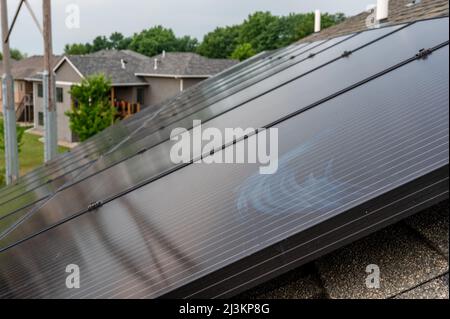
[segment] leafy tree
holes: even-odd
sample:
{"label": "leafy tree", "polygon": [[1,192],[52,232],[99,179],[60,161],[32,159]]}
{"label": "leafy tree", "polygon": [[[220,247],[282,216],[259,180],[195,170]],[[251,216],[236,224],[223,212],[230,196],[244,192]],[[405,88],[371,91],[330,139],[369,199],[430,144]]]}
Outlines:
{"label": "leafy tree", "polygon": [[[291,14],[287,16],[275,16],[268,12],[256,12],[250,16],[240,25],[229,27],[217,28],[205,36],[202,43],[198,47],[197,52],[202,55],[213,58],[222,58],[237,57],[241,59],[245,57],[248,58],[252,52],[255,54],[267,50],[271,50],[284,47],[314,32],[314,13],[300,14]],[[322,17],[322,29],[340,22],[346,17],[343,14],[339,13],[333,15],[325,13]]]}
{"label": "leafy tree", "polygon": [[[15,60],[21,60],[27,57],[27,54],[24,53],[17,49],[11,49],[10,52],[11,58]],[[0,51],[0,60],[4,59],[3,58],[3,55]]]}
{"label": "leafy tree", "polygon": [[112,47],[112,43],[104,36],[98,36],[93,40],[92,47],[92,51],[95,52],[96,52],[107,49],[111,49]]}
{"label": "leafy tree", "polygon": [[129,49],[148,56],[152,56],[156,55],[160,53],[164,50],[169,52],[177,50],[177,39],[174,33],[171,29],[167,29],[161,26],[156,26],[149,29],[145,30],[140,33],[133,36],[130,44]]}
{"label": "leafy tree", "polygon": [[183,52],[195,52],[198,46],[198,40],[195,38],[188,36],[184,36],[180,38],[177,38],[176,43],[176,50],[174,51]]}
{"label": "leafy tree", "polygon": [[[20,153],[22,149],[23,143],[23,137],[25,130],[26,129],[18,126],[17,127],[17,136],[18,152]],[[4,152],[5,151],[4,130],[4,124],[3,119],[0,118],[0,151]],[[0,168],[0,187],[4,185],[5,185],[5,179],[6,175],[5,168],[1,167]]]}
{"label": "leafy tree", "polygon": [[213,31],[205,35],[203,42],[199,45],[197,49],[197,53],[207,57],[214,58],[229,58],[239,43],[238,39],[240,26],[230,26],[228,27],[218,27]]}
{"label": "leafy tree", "polygon": [[[25,130],[25,129],[19,126],[18,125],[16,129],[17,135],[17,139],[18,151],[20,154],[23,144],[23,137]],[[1,151],[5,151],[4,130],[4,124],[3,119],[0,119],[0,149]]]}
{"label": "leafy tree", "polygon": [[[314,31],[314,13],[309,13],[307,14],[295,15],[291,15],[286,18],[288,20],[286,24],[293,32],[288,40],[292,42],[303,38],[313,33]],[[321,21],[321,25],[322,29],[324,29],[339,23],[343,21],[345,17],[343,13],[331,14],[326,13],[322,15]]]}
{"label": "leafy tree", "polygon": [[[105,49],[132,50],[148,56],[154,56],[164,51],[196,52],[204,56],[212,58],[231,58],[235,52],[241,58],[267,50],[271,50],[283,47],[309,35],[314,31],[314,13],[290,14],[286,16],[276,16],[268,12],[254,12],[242,24],[224,27],[219,27],[205,35],[201,45],[195,38],[188,36],[176,37],[172,29],[156,26],[135,34],[131,37],[126,37],[118,32],[112,33],[109,37],[101,36],[95,38],[92,44],[77,44],[67,45],[65,50],[66,54],[86,54]],[[332,14],[322,14],[322,29],[344,21],[345,17],[342,13]],[[248,50],[243,54],[244,49]]]}
{"label": "leafy tree", "polygon": [[111,34],[109,38],[110,46],[113,49],[120,50],[124,50],[128,48],[132,40],[131,38],[127,37],[126,37],[122,34],[118,32],[115,32]]}
{"label": "leafy tree", "polygon": [[89,77],[83,80],[80,86],[73,85],[70,92],[73,99],[77,102],[77,106],[71,111],[65,113],[69,118],[71,130],[78,135],[81,141],[85,141],[92,136],[102,131],[113,123],[116,115],[116,110],[112,108],[109,102],[109,97],[111,90],[111,82],[102,74]]}
{"label": "leafy tree", "polygon": [[256,53],[251,44],[249,43],[245,43],[237,46],[233,53],[231,54],[231,58],[234,59],[242,61],[251,57],[256,54]]}
{"label": "leafy tree", "polygon": [[81,44],[68,44],[66,45],[64,50],[65,54],[70,55],[82,55],[86,54],[91,53],[91,46],[88,44],[83,44],[79,43]]}
{"label": "leafy tree", "polygon": [[250,43],[257,53],[261,51],[275,49],[279,47],[279,37],[281,24],[280,20],[277,16],[273,16],[270,12],[256,12],[248,17],[241,26],[239,34],[239,44]]}

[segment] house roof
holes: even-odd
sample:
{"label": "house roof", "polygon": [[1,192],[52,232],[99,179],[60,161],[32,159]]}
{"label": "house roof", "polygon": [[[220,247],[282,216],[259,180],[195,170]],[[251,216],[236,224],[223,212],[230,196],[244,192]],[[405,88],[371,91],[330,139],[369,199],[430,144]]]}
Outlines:
{"label": "house roof", "polygon": [[[193,53],[166,53],[150,58],[141,54],[128,50],[116,51],[118,50],[103,50],[98,52],[86,55],[73,55],[64,57],[56,67],[57,70],[64,60],[68,60],[75,69],[83,76],[87,76],[95,74],[102,73],[111,78],[113,84],[131,85],[132,84],[148,84],[141,76],[166,77],[166,76],[175,77],[196,77],[205,78],[220,72],[238,63],[238,61],[222,59],[209,59]],[[157,58],[158,68],[154,70],[155,60]]]}
{"label": "house roof", "polygon": [[[14,78],[18,80],[22,80],[28,78],[34,78],[39,73],[43,71],[44,67],[44,61],[42,55],[35,55],[30,57],[19,60],[12,60],[11,67],[12,74]],[[61,56],[53,56],[53,66],[61,59]],[[4,64],[0,63],[0,73],[3,73],[3,65]]]}
{"label": "house roof", "polygon": [[84,76],[88,76],[100,73],[104,74],[111,79],[113,84],[146,84],[146,82],[141,78],[135,75],[143,61],[125,52],[116,51],[112,51],[107,54],[102,55],[101,53],[90,55],[75,55],[66,57],[77,70],[80,73]]}
{"label": "house roof", "polygon": [[[168,76],[191,77],[210,77],[240,62],[236,60],[224,59],[210,59],[194,53],[172,52],[166,52],[168,53],[158,55],[151,58],[147,62],[140,73],[141,74],[146,74],[154,76]],[[157,62],[157,67],[155,70],[155,58]]]}
{"label": "house roof", "polygon": [[[418,20],[438,17],[443,16],[448,16],[449,12],[449,2],[446,0],[390,0],[389,5],[389,17],[386,23],[389,24],[396,24],[410,22]],[[313,34],[300,40],[299,42],[309,42],[328,39],[373,28],[375,22],[370,18],[374,16],[374,8],[349,18],[337,25],[325,29],[318,33]]]}

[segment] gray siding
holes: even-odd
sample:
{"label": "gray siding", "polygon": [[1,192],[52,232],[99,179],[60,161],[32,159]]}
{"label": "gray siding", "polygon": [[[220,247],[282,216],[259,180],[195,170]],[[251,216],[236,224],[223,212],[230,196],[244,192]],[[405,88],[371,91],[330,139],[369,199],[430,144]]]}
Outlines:
{"label": "gray siding", "polygon": [[205,79],[183,79],[183,84],[184,90],[185,90],[194,85],[195,85],[200,82],[204,80]]}
{"label": "gray siding", "polygon": [[[63,103],[57,103],[57,116],[58,136],[58,140],[70,143],[74,142],[72,133],[69,126],[69,118],[64,114],[71,109],[71,97],[69,93],[71,87],[66,85],[65,86],[59,85],[57,83],[57,87],[63,88]],[[39,113],[43,113],[43,98],[37,96],[37,91],[38,83],[34,83],[34,127],[39,130],[44,130],[43,126],[39,124]]]}
{"label": "gray siding", "polygon": [[150,87],[148,88],[145,100],[146,102],[146,106],[154,105],[159,103],[179,93],[180,91],[180,79],[168,78],[148,78],[150,77],[144,79],[150,84]]}
{"label": "gray siding", "polygon": [[81,82],[82,78],[80,76],[73,68],[68,62],[64,62],[58,69],[56,72],[56,81],[62,81],[66,82],[77,83]]}

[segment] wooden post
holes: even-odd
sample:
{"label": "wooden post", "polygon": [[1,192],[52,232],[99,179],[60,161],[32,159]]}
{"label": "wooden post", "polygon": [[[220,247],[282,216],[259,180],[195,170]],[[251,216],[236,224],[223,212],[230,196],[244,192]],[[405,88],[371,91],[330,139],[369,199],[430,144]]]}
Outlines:
{"label": "wooden post", "polygon": [[44,72],[43,76],[44,96],[44,119],[45,133],[44,137],[45,143],[45,161],[47,162],[53,159],[57,154],[57,144],[58,140],[57,135],[57,120],[55,79],[54,75],[52,62],[53,58],[52,37],[51,3],[51,0],[43,0],[43,24],[44,46]]}
{"label": "wooden post", "polygon": [[[112,111],[114,114],[115,104],[115,91],[114,87],[111,87],[111,105]],[[114,116],[112,119],[112,124],[114,124]]]}

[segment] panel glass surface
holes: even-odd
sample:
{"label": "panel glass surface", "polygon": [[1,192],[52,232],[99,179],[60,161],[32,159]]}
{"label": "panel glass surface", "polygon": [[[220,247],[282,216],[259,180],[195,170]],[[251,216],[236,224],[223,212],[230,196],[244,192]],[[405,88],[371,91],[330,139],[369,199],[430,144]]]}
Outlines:
{"label": "panel glass surface", "polygon": [[[117,199],[92,212],[85,214],[0,253],[0,297],[127,298],[157,297],[222,268],[347,210],[416,179],[449,163],[448,135],[449,131],[448,45],[436,51],[427,59],[412,62],[278,124],[279,136],[279,169],[275,175],[260,175],[258,164],[227,165],[221,164],[192,164]],[[66,274],[64,270],[68,264],[78,264],[83,275],[83,283],[80,289],[70,290],[65,288]]]}

